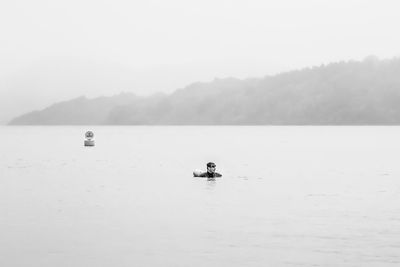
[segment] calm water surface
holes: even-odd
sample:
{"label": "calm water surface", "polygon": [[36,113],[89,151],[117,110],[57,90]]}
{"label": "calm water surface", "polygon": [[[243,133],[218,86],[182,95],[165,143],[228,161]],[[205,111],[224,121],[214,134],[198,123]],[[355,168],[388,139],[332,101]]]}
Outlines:
{"label": "calm water surface", "polygon": [[[87,266],[188,266],[192,267],[215,266],[400,266],[400,127],[81,127],[72,127],[0,127],[0,266],[38,266],[42,267]],[[193,169],[204,169],[207,161],[214,161],[224,178],[213,181],[192,177]],[[95,132],[96,147],[83,147],[84,134],[88,129]]]}

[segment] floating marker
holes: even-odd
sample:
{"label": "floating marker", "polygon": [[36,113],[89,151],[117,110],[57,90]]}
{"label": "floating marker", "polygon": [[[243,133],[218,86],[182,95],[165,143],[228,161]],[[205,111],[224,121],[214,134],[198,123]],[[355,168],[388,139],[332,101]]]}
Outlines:
{"label": "floating marker", "polygon": [[84,142],[84,146],[94,146],[95,144],[94,139],[93,141],[94,135],[95,134],[91,131],[87,131],[85,134],[86,140]]}

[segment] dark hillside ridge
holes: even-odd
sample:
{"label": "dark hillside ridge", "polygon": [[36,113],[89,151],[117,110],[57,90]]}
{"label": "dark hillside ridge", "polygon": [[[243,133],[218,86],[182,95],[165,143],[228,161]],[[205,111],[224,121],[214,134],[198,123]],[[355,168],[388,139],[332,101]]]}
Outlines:
{"label": "dark hillside ridge", "polygon": [[147,97],[138,97],[132,94],[126,93],[111,97],[104,97],[93,99],[79,98],[56,104],[43,110],[29,113],[14,119],[9,124],[16,125],[74,125],[78,124],[125,125],[400,125],[400,59],[380,60],[374,57],[369,57],[362,61],[341,62],[293,71],[257,79],[238,80],[233,78],[217,79],[208,83],[195,83],[168,95],[160,94]]}

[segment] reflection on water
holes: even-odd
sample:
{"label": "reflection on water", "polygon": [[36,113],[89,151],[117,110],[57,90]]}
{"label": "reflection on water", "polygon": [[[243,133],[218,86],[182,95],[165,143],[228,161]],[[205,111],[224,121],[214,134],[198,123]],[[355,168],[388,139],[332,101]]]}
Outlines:
{"label": "reflection on water", "polygon": [[206,178],[206,188],[209,190],[214,190],[217,184],[216,178]]}

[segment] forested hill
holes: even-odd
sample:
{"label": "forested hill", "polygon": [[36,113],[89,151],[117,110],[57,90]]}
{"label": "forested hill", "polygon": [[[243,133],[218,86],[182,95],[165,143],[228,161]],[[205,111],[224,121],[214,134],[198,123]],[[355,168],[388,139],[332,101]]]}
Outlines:
{"label": "forested hill", "polygon": [[116,96],[91,99],[82,97],[53,105],[40,111],[35,111],[13,119],[9,124],[16,125],[63,125],[86,124],[133,125],[300,125],[393,125],[400,124],[400,59],[380,60],[374,57],[369,57],[362,61],[341,62],[293,71],[267,77],[242,80],[232,78],[215,80],[208,83],[195,83],[168,95],[159,94],[148,97],[139,97],[129,93],[124,93]]}

